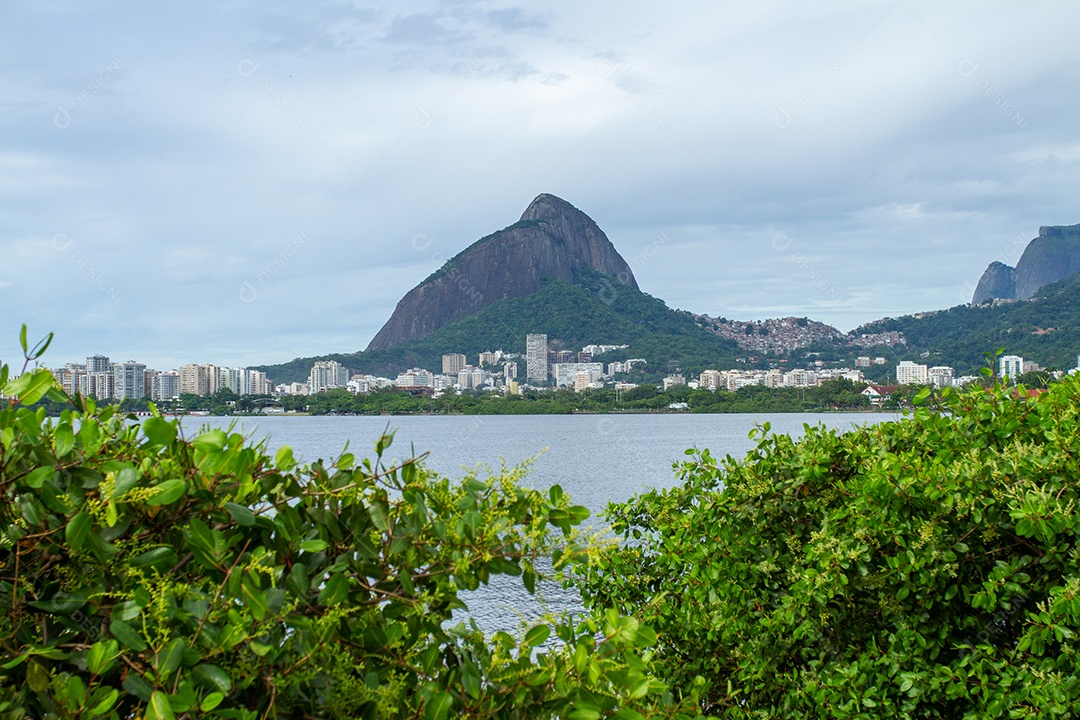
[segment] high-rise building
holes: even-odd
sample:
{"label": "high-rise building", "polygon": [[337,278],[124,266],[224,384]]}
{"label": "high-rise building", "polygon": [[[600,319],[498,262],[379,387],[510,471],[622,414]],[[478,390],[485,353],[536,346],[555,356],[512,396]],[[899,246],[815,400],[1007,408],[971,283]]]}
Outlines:
{"label": "high-rise building", "polygon": [[202,366],[207,380],[207,390],[206,394],[212,395],[222,388],[220,369],[218,366],[211,364],[206,364]]}
{"label": "high-rise building", "polygon": [[897,366],[896,371],[896,375],[898,384],[903,385],[915,384],[916,385],[925,385],[929,383],[929,369],[927,365],[923,364],[919,364],[912,361],[900,361]]}
{"label": "high-rise building", "polygon": [[1003,355],[999,361],[999,376],[1002,378],[1007,378],[1015,380],[1019,375],[1023,374],[1024,361],[1022,357],[1013,355]]}
{"label": "high-rise building", "polygon": [[346,367],[336,361],[330,360],[328,361],[316,361],[310,371],[308,384],[310,394],[315,394],[327,389],[348,387],[349,373]]}
{"label": "high-rise building", "polygon": [[145,396],[144,374],[147,367],[143,364],[130,360],[126,362],[113,364],[114,384],[114,395],[115,399],[134,398],[141,398]]}
{"label": "high-rise building", "polygon": [[470,366],[467,366],[458,372],[457,381],[458,386],[464,389],[476,389],[482,387],[486,380],[486,373],[482,368]]}
{"label": "high-rise building", "polygon": [[566,350],[550,350],[548,353],[548,360],[549,366],[556,364],[572,363],[576,361],[576,353]]}
{"label": "high-rise building", "polygon": [[547,334],[528,334],[526,340],[526,378],[528,382],[546,383],[548,379],[548,361]]}
{"label": "high-rise building", "polygon": [[179,394],[189,394],[202,396],[211,394],[210,387],[210,383],[207,371],[207,366],[200,365],[192,363],[180,367],[178,371],[180,387]]}
{"label": "high-rise building", "polygon": [[150,396],[151,400],[158,402],[175,399],[179,397],[180,393],[180,377],[178,372],[174,371],[164,371],[153,374],[151,378],[151,385]]}
{"label": "high-rise building", "polygon": [[936,388],[943,388],[953,386],[955,373],[954,368],[947,366],[935,366],[928,369],[928,375],[930,383]]}
{"label": "high-rise building", "polygon": [[87,356],[85,371],[89,373],[111,372],[111,363],[109,357],[101,355]]}
{"label": "high-rise building", "polygon": [[100,372],[88,373],[81,378],[85,382],[80,389],[81,393],[85,396],[92,396],[100,400],[109,399],[114,398],[115,378],[113,371]]}
{"label": "high-rise building", "polygon": [[506,362],[503,366],[504,379],[508,382],[517,378],[518,374],[518,366],[516,362]]}
{"label": "high-rise building", "polygon": [[467,364],[467,360],[465,354],[455,353],[453,354],[447,354],[442,356],[442,374],[451,375],[456,375]]}
{"label": "high-rise building", "polygon": [[258,395],[268,395],[272,393],[274,389],[274,385],[269,380],[265,372],[249,369],[245,371],[246,377],[246,383],[244,390],[241,394]]}

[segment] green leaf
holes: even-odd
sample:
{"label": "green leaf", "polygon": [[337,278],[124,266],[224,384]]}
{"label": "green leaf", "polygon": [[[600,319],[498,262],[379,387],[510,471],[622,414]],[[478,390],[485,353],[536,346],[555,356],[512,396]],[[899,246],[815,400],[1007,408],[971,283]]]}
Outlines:
{"label": "green leaf", "polygon": [[140,652],[147,649],[147,644],[141,634],[126,622],[114,619],[110,624],[110,633],[118,640],[127,647],[135,651]]}
{"label": "green leaf", "polygon": [[242,579],[241,588],[242,596],[245,603],[251,611],[256,620],[262,621],[268,613],[268,604],[264,593],[247,574]]}
{"label": "green leaf", "polygon": [[175,720],[175,716],[169,702],[168,697],[163,691],[154,691],[151,696],[150,701],[144,716],[145,720]]}
{"label": "green leaf", "polygon": [[453,698],[449,693],[443,692],[438,692],[429,697],[425,703],[424,716],[425,720],[446,720],[449,716],[450,712],[453,707]]}
{"label": "green leaf", "polygon": [[184,639],[178,637],[166,644],[155,656],[156,668],[159,676],[163,679],[169,678],[181,665],[186,647]]}
{"label": "green leaf", "polygon": [[81,677],[77,675],[70,675],[67,679],[66,688],[68,696],[73,700],[76,707],[81,707],[86,703],[87,693],[87,688]]}
{"label": "green leaf", "polygon": [[114,687],[99,687],[91,700],[92,706],[90,710],[90,717],[97,717],[106,714],[115,704],[119,698],[119,690]]}
{"label": "green leaf", "polygon": [[148,568],[152,568],[161,573],[169,572],[178,562],[178,557],[175,551],[170,547],[158,547],[135,556],[129,560],[129,566],[137,569]]}
{"label": "green leaf", "polygon": [[348,596],[349,586],[348,580],[344,574],[338,573],[332,575],[319,594],[317,601],[321,606],[331,606],[339,604],[345,600]]}
{"label": "green leaf", "polygon": [[541,645],[547,640],[550,635],[550,627],[546,625],[537,625],[530,629],[526,634],[524,638],[524,645],[527,647],[536,647]]}
{"label": "green leaf", "polygon": [[155,416],[146,419],[142,425],[142,430],[150,445],[155,446],[164,446],[170,444],[176,437],[177,433],[177,429],[174,423],[166,420],[161,417]]}
{"label": "green leaf", "polygon": [[196,449],[205,453],[218,452],[224,449],[228,438],[225,432],[220,429],[212,429],[194,438],[191,443]]}
{"label": "green leaf", "polygon": [[50,465],[37,468],[27,476],[25,481],[28,487],[35,489],[41,488],[45,481],[53,477],[56,471],[54,466]]}
{"label": "green leaf", "polygon": [[284,471],[291,469],[295,464],[295,462],[292,449],[288,446],[283,446],[276,452],[274,464],[277,469]]}
{"label": "green leaf", "polygon": [[223,506],[235,523],[247,527],[254,525],[255,521],[255,515],[248,507],[232,502],[226,502]]}
{"label": "green leaf", "polygon": [[186,490],[187,486],[186,482],[178,479],[164,481],[154,488],[154,494],[149,497],[146,502],[151,506],[158,506],[171,504],[183,496]]}
{"label": "green leaf", "polygon": [[218,707],[225,697],[225,695],[221,692],[212,692],[205,697],[199,706],[200,712],[208,712]]}
{"label": "green leaf", "polygon": [[54,449],[57,458],[61,458],[67,455],[73,448],[75,443],[73,430],[70,425],[65,423],[59,425],[55,430],[53,435]]}
{"label": "green leaf", "polygon": [[230,677],[222,669],[215,665],[209,664],[198,664],[192,670],[192,676],[202,685],[226,696],[231,692],[232,686]]}
{"label": "green leaf", "polygon": [[76,550],[81,549],[93,524],[91,516],[87,511],[83,510],[72,517],[68,522],[65,529],[65,542],[71,549]]}
{"label": "green leaf", "polygon": [[303,541],[299,545],[300,551],[316,553],[321,552],[327,548],[328,544],[325,540],[317,539]]}
{"label": "green leaf", "polygon": [[94,643],[88,653],[87,658],[87,668],[93,675],[102,675],[112,666],[119,653],[119,647],[117,641],[113,639],[105,639]]}
{"label": "green leaf", "polygon": [[55,596],[47,599],[29,602],[30,606],[52,614],[68,615],[81,608],[87,603],[86,599],[80,594],[59,593]]}
{"label": "green leaf", "polygon": [[10,397],[16,397],[23,405],[31,405],[42,399],[49,390],[55,386],[55,377],[48,370],[38,369],[23,374],[19,377],[8,382],[2,390],[3,395]]}

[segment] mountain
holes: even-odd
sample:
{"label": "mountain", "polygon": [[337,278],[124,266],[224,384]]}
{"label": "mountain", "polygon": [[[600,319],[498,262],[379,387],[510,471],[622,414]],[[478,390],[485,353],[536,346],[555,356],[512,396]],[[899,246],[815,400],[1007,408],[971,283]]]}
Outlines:
{"label": "mountain", "polygon": [[999,261],[994,261],[986,269],[980,279],[973,296],[972,304],[979,305],[989,302],[995,299],[1005,299],[1012,300],[1016,298],[1016,268],[1007,265]]}
{"label": "mountain", "polygon": [[617,284],[636,290],[638,286],[630,267],[593,220],[565,200],[548,194],[540,194],[528,206],[517,223],[481,239],[456,255],[402,298],[390,318],[368,345],[368,351],[385,349],[401,343],[422,338],[493,303],[510,298],[525,297],[539,291],[545,280],[558,280],[573,284],[575,269],[589,268],[613,278]]}
{"label": "mountain", "polygon": [[403,297],[390,319],[363,352],[299,358],[284,364],[258,367],[278,383],[305,382],[314,360],[333,359],[356,372],[392,377],[414,366],[439,371],[443,354],[466,353],[472,363],[480,351],[501,349],[509,353],[524,353],[526,334],[545,333],[555,348],[577,351],[586,344],[629,345],[626,349],[607,353],[599,359],[605,362],[634,358],[645,358],[647,376],[656,379],[677,368],[692,376],[709,367],[730,367],[742,353],[736,343],[701,328],[689,313],[673,310],[661,300],[640,291],[630,267],[593,220],[565,200],[542,193],[527,207],[520,221],[467,247]]}
{"label": "mountain", "polygon": [[1036,238],[1029,242],[1015,268],[996,261],[990,264],[981,278],[972,299],[973,304],[980,305],[996,299],[1009,300],[1026,300],[1036,295],[1041,288],[1074,275],[1080,270],[1080,225],[1040,227]]}
{"label": "mountain", "polygon": [[1041,287],[1035,296],[1025,301],[978,305],[966,305],[909,316],[879,320],[859,328],[855,332],[899,331],[908,342],[902,357],[934,365],[952,365],[961,374],[971,374],[984,364],[984,353],[993,353],[999,349],[1037,361],[1043,366],[1064,369],[1075,367],[1080,346],[1080,275],[1074,274],[1069,278]]}

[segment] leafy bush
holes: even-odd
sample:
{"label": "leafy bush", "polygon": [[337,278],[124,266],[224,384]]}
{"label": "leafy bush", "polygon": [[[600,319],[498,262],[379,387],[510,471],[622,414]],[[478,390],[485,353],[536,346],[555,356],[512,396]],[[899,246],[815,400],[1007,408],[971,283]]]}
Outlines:
{"label": "leafy bush", "polygon": [[707,680],[706,710],[734,718],[798,717],[977,718],[1075,717],[1080,711],[1080,664],[1077,645],[1080,621],[1080,378],[1069,377],[1038,398],[1000,387],[946,396],[946,413],[919,408],[912,417],[840,434],[811,426],[800,442],[762,430],[757,448],[740,462],[728,457],[719,463],[705,450],[678,468],[685,485],[663,492],[649,492],[607,511],[621,543],[598,552],[579,580],[588,605],[617,608],[656,629],[659,639],[654,669],[674,686],[689,686],[699,675]]}
{"label": "leafy bush", "polygon": [[[129,718],[495,718],[684,716],[664,685],[650,676],[647,665],[653,633],[635,620],[609,612],[595,619],[536,624],[517,638],[501,631],[488,639],[473,626],[451,625],[453,610],[464,607],[458,591],[476,588],[498,574],[517,576],[533,592],[538,558],[550,555],[557,569],[581,552],[571,531],[587,514],[556,487],[546,494],[518,486],[518,471],[454,482],[435,476],[415,458],[394,464],[383,461],[391,437],[380,438],[370,461],[345,454],[332,463],[298,467],[287,447],[271,458],[236,433],[210,429],[186,441],[175,423],[156,415],[141,422],[74,397],[74,406],[55,421],[12,401],[0,410],[0,642],[0,717]],[[46,370],[26,372],[11,382],[3,365],[0,386],[6,396],[30,405],[45,396],[64,401]],[[27,350],[24,327],[23,346],[29,364],[44,348]]]}

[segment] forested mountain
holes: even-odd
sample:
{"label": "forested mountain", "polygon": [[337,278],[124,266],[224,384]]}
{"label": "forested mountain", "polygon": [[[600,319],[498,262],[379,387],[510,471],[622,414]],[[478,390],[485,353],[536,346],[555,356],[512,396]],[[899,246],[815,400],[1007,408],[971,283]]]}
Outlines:
{"label": "forested mountain", "polygon": [[546,333],[552,343],[560,342],[565,349],[577,351],[587,344],[629,344],[628,350],[608,354],[607,360],[635,357],[647,359],[650,374],[664,373],[676,367],[693,375],[707,368],[731,364],[739,353],[738,345],[698,327],[689,315],[668,308],[663,301],[625,285],[617,284],[617,279],[582,266],[573,273],[572,283],[554,279],[545,280],[538,291],[525,297],[504,299],[491,304],[422,338],[401,343],[388,348],[311,358],[300,358],[284,364],[259,367],[279,383],[306,381],[313,362],[318,359],[335,359],[355,371],[392,377],[411,366],[439,370],[443,354],[463,352],[469,355],[474,364],[480,351],[501,349],[507,352],[524,353],[527,333]]}
{"label": "forested mountain", "polygon": [[935,364],[953,365],[960,373],[972,372],[984,364],[984,353],[1004,348],[1007,352],[1035,360],[1043,365],[1064,369],[1075,367],[1080,346],[1080,274],[1044,287],[1031,300],[982,305],[962,305],[945,310],[895,318],[886,318],[862,327],[866,332],[899,331],[906,337],[909,354],[918,355],[917,351],[930,352],[929,359]]}

